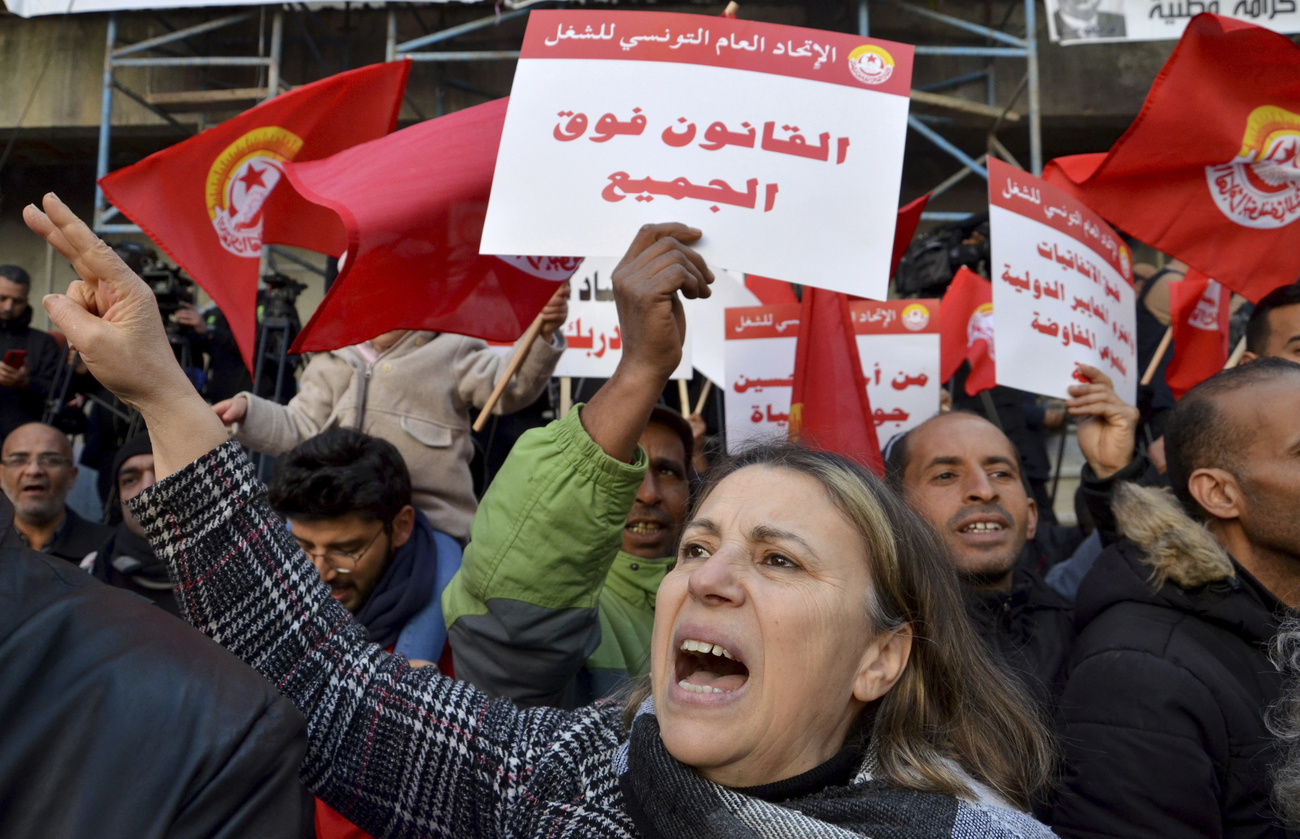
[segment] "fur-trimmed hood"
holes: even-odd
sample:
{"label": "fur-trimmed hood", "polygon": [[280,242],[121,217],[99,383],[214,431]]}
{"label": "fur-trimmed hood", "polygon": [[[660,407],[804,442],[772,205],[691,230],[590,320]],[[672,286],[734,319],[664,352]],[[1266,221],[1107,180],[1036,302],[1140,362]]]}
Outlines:
{"label": "fur-trimmed hood", "polygon": [[1227,628],[1243,637],[1265,643],[1276,631],[1275,613],[1285,607],[1228,555],[1204,526],[1190,518],[1168,489],[1154,489],[1123,483],[1116,488],[1112,505],[1122,540],[1107,547],[1080,588],[1076,604],[1076,623],[1080,630],[1109,607],[1124,602],[1150,604],[1179,611]]}
{"label": "fur-trimmed hood", "polygon": [[1120,535],[1139,546],[1145,552],[1145,563],[1150,567],[1153,587],[1158,589],[1167,579],[1183,588],[1188,589],[1236,577],[1234,562],[1203,525],[1195,521],[1187,514],[1170,489],[1143,487],[1126,482],[1117,487],[1112,505]]}

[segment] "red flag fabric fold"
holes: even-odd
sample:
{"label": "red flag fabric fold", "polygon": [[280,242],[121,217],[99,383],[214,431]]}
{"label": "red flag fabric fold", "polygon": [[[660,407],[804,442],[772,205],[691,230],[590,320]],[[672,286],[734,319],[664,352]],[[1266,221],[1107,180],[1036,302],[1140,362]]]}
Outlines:
{"label": "red flag fabric fold", "polygon": [[1166,380],[1175,398],[1180,399],[1188,390],[1223,369],[1229,354],[1229,330],[1231,293],[1217,282],[1191,268],[1182,281],[1170,283],[1170,309],[1173,334],[1173,354],[1166,369]]}
{"label": "red flag fabric fold", "polygon": [[1256,302],[1271,290],[1300,277],[1300,50],[1286,37],[1254,25],[1208,13],[1195,17],[1158,75],[1136,120],[1108,153],[1057,158],[1044,169],[1044,179],[1078,197],[1113,224],[1146,243],[1175,256]]}
{"label": "red flag fabric fold", "polygon": [[965,382],[965,392],[971,396],[995,386],[996,368],[993,347],[993,311],[991,282],[965,267],[960,267],[940,304],[941,361],[941,382],[948,383],[964,361],[970,360],[971,370]]}
{"label": "red flag fabric fold", "polygon": [[897,215],[893,248],[890,266],[890,276],[892,277],[896,271],[901,258],[912,241],[931,193],[927,193],[900,208]]}
{"label": "red flag fabric fold", "polygon": [[789,426],[790,440],[850,457],[878,474],[883,474],[883,463],[851,319],[848,295],[806,287],[801,305]]}
{"label": "red flag fabric fold", "polygon": [[[289,162],[325,158],[350,146],[386,135],[395,127],[409,70],[409,60],[367,66],[294,89],[131,166],[107,174],[98,182],[111,203],[135,223],[208,293],[225,314],[246,363],[252,369],[258,277],[262,241],[288,242],[331,252],[318,245],[338,240],[339,227],[323,228],[298,220],[267,217]],[[297,220],[299,233],[285,232],[284,226]]]}
{"label": "red flag fabric fold", "polygon": [[557,283],[569,278],[582,260],[576,258],[493,256],[478,254],[481,235],[507,104],[503,98],[416,125],[325,159],[285,167],[293,194],[283,196],[285,213],[310,205],[330,210],[339,220],[348,251],[337,280],[293,345],[294,352],[322,351],[356,343],[397,328],[452,332],[500,342],[517,340],[556,291]]}

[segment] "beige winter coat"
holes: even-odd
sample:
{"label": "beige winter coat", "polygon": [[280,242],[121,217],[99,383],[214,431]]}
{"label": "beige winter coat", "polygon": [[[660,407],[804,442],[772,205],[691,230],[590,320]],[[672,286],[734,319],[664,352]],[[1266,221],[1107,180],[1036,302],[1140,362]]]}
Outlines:
{"label": "beige winter coat", "polygon": [[[464,542],[476,507],[470,469],[473,447],[470,435],[470,410],[484,403],[510,360],[480,340],[457,335],[412,331],[369,364],[354,347],[314,355],[301,376],[298,393],[286,407],[245,392],[250,406],[235,438],[257,452],[278,455],[320,432],[335,427],[355,428],[393,443],[402,455],[411,474],[415,505],[429,517],[434,527]],[[538,340],[496,406],[495,414],[509,413],[526,407],[542,393],[565,345],[557,331],[552,342]]]}

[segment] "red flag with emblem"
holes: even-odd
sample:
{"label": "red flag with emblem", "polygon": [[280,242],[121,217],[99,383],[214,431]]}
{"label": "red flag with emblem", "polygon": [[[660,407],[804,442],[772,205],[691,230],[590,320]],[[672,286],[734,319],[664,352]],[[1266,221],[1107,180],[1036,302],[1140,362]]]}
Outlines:
{"label": "red flag with emblem", "polygon": [[276,209],[291,216],[310,209],[332,214],[339,237],[327,252],[347,255],[335,283],[293,345],[294,352],[323,351],[357,343],[389,330],[401,328],[458,333],[500,342],[513,341],[524,332],[557,289],[579,267],[580,258],[480,256],[479,246],[508,100],[501,99],[418,124],[319,161],[289,164],[286,169],[290,189],[285,190]]}
{"label": "red flag with emblem", "polygon": [[1173,335],[1173,354],[1166,369],[1166,380],[1177,400],[1193,387],[1223,369],[1229,354],[1229,329],[1231,292],[1215,281],[1190,268],[1182,281],[1170,283],[1170,312]]}
{"label": "red flag with emblem", "polygon": [[849,297],[841,293],[806,287],[801,305],[789,425],[790,440],[850,457],[878,474],[883,474],[883,463],[849,309]]}
{"label": "red flag with emblem", "polygon": [[1157,77],[1136,120],[1108,153],[1072,156],[1050,161],[1042,177],[1078,197],[1110,222],[1149,245],[1177,257],[1254,301],[1300,275],[1300,49],[1284,36],[1245,22],[1208,13],[1195,16]]}
{"label": "red flag with emblem", "polygon": [[960,267],[941,301],[940,311],[941,359],[941,381],[947,383],[959,369],[963,361],[970,361],[970,371],[965,383],[965,392],[971,396],[995,386],[996,369],[993,350],[993,322],[992,285],[988,280],[965,267]]}
{"label": "red flag with emblem", "polygon": [[278,242],[328,252],[324,246],[337,237],[337,226],[322,226],[320,216],[288,217],[274,213],[275,197],[287,162],[319,159],[391,132],[395,126],[409,70],[408,60],[368,66],[330,77],[290,91],[131,166],[107,174],[98,182],[111,203],[135,223],[211,296],[227,318],[246,363],[251,369],[256,326],[256,299],[262,242]]}

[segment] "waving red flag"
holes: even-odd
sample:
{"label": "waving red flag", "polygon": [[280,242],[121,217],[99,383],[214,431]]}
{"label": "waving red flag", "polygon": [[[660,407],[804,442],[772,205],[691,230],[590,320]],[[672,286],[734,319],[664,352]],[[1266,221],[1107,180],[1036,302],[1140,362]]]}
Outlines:
{"label": "waving red flag", "polygon": [[1170,283],[1170,312],[1173,335],[1173,355],[1166,369],[1166,380],[1176,399],[1201,382],[1223,369],[1229,355],[1229,329],[1231,292],[1215,281],[1191,268],[1182,281]]}
{"label": "waving red flag", "polygon": [[[252,369],[258,275],[268,199],[276,193],[287,161],[325,158],[345,148],[387,134],[395,127],[409,70],[408,60],[359,68],[290,91],[131,166],[107,174],[98,182],[111,203],[133,221],[213,298],[227,318],[246,363]],[[307,232],[286,237],[294,244],[315,245],[322,241],[309,226]],[[267,222],[265,241],[286,241],[275,237],[275,219]]]}
{"label": "waving red flag", "polygon": [[790,440],[850,457],[878,474],[883,474],[883,463],[849,310],[849,297],[844,294],[806,287],[801,306],[789,424]]}
{"label": "waving red flag", "polygon": [[995,386],[996,369],[993,348],[993,323],[992,286],[988,280],[965,267],[960,267],[940,304],[941,381],[947,383],[960,367],[963,361],[970,361],[971,369],[965,383],[966,394],[971,396]]}
{"label": "waving red flag", "polygon": [[348,255],[333,286],[295,342],[294,352],[319,351],[354,344],[395,328],[450,332],[503,342],[519,338],[553,294],[557,283],[569,278],[582,260],[576,258],[480,256],[479,245],[507,103],[502,99],[421,123],[317,162],[291,164],[285,168],[292,190],[286,190],[277,209],[289,215],[313,207],[333,214]]}
{"label": "waving red flag", "polygon": [[1245,22],[1210,14],[1195,16],[1155,81],[1136,120],[1108,153],[1060,158],[1049,163],[1042,177],[1080,198],[1109,221],[1144,242],[1181,259],[1254,301],[1300,276],[1300,49],[1284,36]]}

